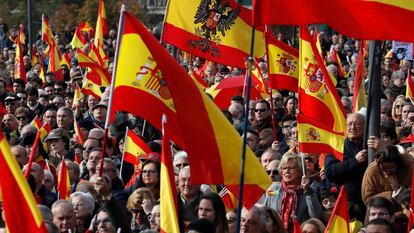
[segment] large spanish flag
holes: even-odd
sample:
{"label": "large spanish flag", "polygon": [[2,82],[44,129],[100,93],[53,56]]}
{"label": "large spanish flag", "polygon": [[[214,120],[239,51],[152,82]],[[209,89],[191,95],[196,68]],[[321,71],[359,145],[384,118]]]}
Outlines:
{"label": "large spanish flag", "polygon": [[3,134],[0,134],[0,168],[1,172],[0,181],[0,186],[4,212],[7,228],[7,232],[15,233],[22,232],[47,233],[43,220],[43,218],[38,208],[32,192],[28,184],[23,175],[14,155],[11,153],[9,144]]}
{"label": "large spanish flag", "polygon": [[335,29],[341,33],[354,38],[374,40],[385,40],[414,41],[414,33],[410,33],[407,29],[412,27],[412,19],[414,16],[414,5],[412,1],[396,0],[293,0],[289,1],[283,0],[255,0],[253,4],[254,12],[254,21],[255,25],[273,24],[284,25],[300,25],[324,23]]}
{"label": "large spanish flag", "polygon": [[326,228],[325,233],[349,233],[349,222],[347,198],[347,194],[345,188],[345,186],[342,186],[341,190],[337,199],[335,206],[333,210],[329,221]]}
{"label": "large spanish flag", "polygon": [[141,138],[132,131],[132,130],[128,129],[127,134],[125,138],[124,160],[134,165],[139,165],[139,158],[145,155],[146,154],[151,152],[151,150]]}
{"label": "large spanish flag", "polygon": [[[358,55],[357,67],[355,75],[354,85],[353,96],[352,112],[356,112],[360,110],[362,107],[366,107],[367,106],[366,101],[365,86],[364,71],[364,53],[363,51],[364,45],[362,40]],[[408,92],[408,87],[407,90]]]}
{"label": "large spanish flag", "polygon": [[[186,72],[169,54],[137,19],[125,12],[123,14],[124,25],[122,25],[123,34],[118,56],[120,59],[116,68],[122,67],[122,71],[131,69],[140,71],[145,66],[148,73],[156,69],[159,78],[166,84],[164,95],[167,91],[175,107],[175,122],[168,121],[172,124],[176,123],[180,127],[182,140],[189,155],[190,163],[192,167],[192,182],[199,184],[225,184],[233,193],[238,194],[239,182],[239,173],[241,165],[242,143],[241,137],[210,98],[198,88],[196,83],[190,78]],[[245,196],[244,203],[249,209],[261,196],[269,186],[271,182],[270,178],[263,169],[253,152],[247,147],[245,174],[244,192]],[[133,67],[129,64],[131,60],[140,61],[137,65],[134,61]],[[131,77],[131,74],[118,76],[118,68],[116,77]],[[128,58],[128,61],[121,60],[122,57]],[[154,105],[146,111],[156,108]],[[128,91],[130,97],[132,91]]]}
{"label": "large spanish flag", "polygon": [[[232,0],[222,1],[198,0],[169,0],[167,8],[162,37],[162,41],[173,45],[185,51],[208,60],[223,64],[229,65],[234,67],[245,68],[245,60],[250,52],[250,45],[252,29],[251,20],[251,11],[239,5]],[[263,30],[256,30],[255,31],[254,57],[258,58],[263,56],[265,52],[264,37]]]}
{"label": "large spanish flag", "polygon": [[298,92],[298,81],[299,71],[298,67],[299,63],[299,53],[298,49],[292,47],[276,39],[270,35],[266,35],[266,47],[267,51],[268,71],[268,75],[269,83],[271,88],[286,89],[291,91]]}
{"label": "large spanish flag", "polygon": [[[162,149],[161,160],[161,166],[160,189],[160,215],[163,216],[160,220],[160,233],[170,233],[180,232],[179,228],[178,219],[178,210],[177,195],[173,165],[172,164],[172,158],[170,144],[170,140],[168,136],[168,128],[167,130],[163,127]],[[163,117],[163,124],[166,124],[166,119],[167,118]]]}
{"label": "large spanish flag", "polygon": [[[163,74],[154,58],[154,56],[142,42],[133,25],[129,21],[125,21],[124,31],[121,36],[121,42],[118,54],[118,62],[116,65],[116,74],[114,82],[114,89],[112,101],[111,118],[111,122],[114,118],[115,111],[124,111],[129,112],[149,121],[149,123],[161,131],[161,118],[164,113],[169,120],[171,129],[171,136],[172,140],[183,148],[184,146],[177,119],[176,112],[172,98],[167,86]],[[185,78],[192,79],[186,74]]]}
{"label": "large spanish flag", "polygon": [[65,200],[69,199],[71,191],[71,187],[68,170],[66,164],[65,160],[63,159],[61,162],[59,172],[58,183],[57,190],[59,195],[59,199],[65,199]]}
{"label": "large spanish flag", "polygon": [[298,116],[298,136],[299,148],[301,152],[310,153],[331,153],[341,160],[343,157],[343,147],[346,136],[346,129],[345,111],[330,77],[323,63],[315,44],[306,27],[301,27],[300,32],[300,53],[301,55],[299,65],[299,103],[298,107],[299,111]]}

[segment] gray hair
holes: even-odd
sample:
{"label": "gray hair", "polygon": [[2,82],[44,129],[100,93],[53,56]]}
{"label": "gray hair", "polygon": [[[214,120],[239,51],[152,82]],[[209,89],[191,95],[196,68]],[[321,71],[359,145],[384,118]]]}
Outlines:
{"label": "gray hair", "polygon": [[91,193],[86,193],[78,191],[73,193],[70,196],[70,201],[72,205],[74,204],[73,201],[74,198],[79,198],[83,200],[85,204],[89,214],[92,214],[95,207],[95,202],[94,198]]}
{"label": "gray hair", "polygon": [[265,227],[268,221],[268,216],[266,212],[263,208],[258,205],[254,205],[250,210],[248,210],[245,208],[242,209],[242,217],[246,215],[248,213],[246,212],[252,211],[259,216],[259,224],[260,224],[264,227]]}
{"label": "gray hair", "polygon": [[72,204],[68,200],[64,200],[62,199],[60,200],[56,200],[58,201],[54,202],[51,208],[51,210],[53,214],[54,215],[55,215],[56,209],[60,206],[66,207],[70,208],[72,213],[74,214],[74,209]]}
{"label": "gray hair", "polygon": [[37,205],[39,209],[44,220],[52,221],[53,223],[53,214],[50,208],[44,205],[41,205],[39,204]]}
{"label": "gray hair", "polygon": [[293,160],[296,164],[298,168],[301,173],[302,174],[303,174],[302,163],[302,157],[300,156],[297,155],[299,154],[289,151],[283,155],[278,168],[279,174],[282,174],[282,169],[286,164],[288,161]]}

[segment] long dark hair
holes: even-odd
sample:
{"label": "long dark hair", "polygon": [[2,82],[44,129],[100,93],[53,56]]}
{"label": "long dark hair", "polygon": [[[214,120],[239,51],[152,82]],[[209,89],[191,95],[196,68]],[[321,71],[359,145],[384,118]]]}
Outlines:
{"label": "long dark hair", "polygon": [[222,233],[221,232],[225,233],[229,232],[228,223],[226,216],[226,212],[224,203],[219,195],[215,193],[209,193],[201,196],[200,201],[200,203],[202,199],[210,200],[213,206],[215,213],[215,219],[213,223],[216,227],[216,233],[218,232]]}

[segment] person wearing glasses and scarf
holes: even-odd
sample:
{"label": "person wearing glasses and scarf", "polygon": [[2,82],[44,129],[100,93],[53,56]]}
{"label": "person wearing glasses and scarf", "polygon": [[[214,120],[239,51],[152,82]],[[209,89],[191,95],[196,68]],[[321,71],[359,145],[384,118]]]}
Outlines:
{"label": "person wearing glasses and scarf", "polygon": [[262,204],[263,204],[267,207],[274,209],[280,215],[284,228],[288,230],[288,232],[292,232],[293,228],[293,220],[292,216],[296,216],[301,223],[310,218],[322,218],[322,208],[316,194],[310,186],[310,182],[309,177],[303,175],[302,160],[296,153],[288,152],[283,156],[279,166],[279,172],[282,177],[282,183],[273,183],[266,193]]}

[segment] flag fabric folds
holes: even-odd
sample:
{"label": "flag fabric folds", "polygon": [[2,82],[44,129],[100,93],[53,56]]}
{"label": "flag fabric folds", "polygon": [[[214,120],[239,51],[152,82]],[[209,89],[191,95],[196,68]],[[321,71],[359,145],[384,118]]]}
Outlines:
{"label": "flag fabric folds", "polygon": [[291,1],[279,0],[256,0],[253,2],[254,16],[253,16],[255,25],[262,25],[266,24],[275,25],[296,25],[317,24],[322,23],[327,24],[341,33],[353,38],[375,40],[385,40],[414,41],[414,33],[407,33],[407,28],[412,28],[411,20],[414,16],[414,7],[411,1],[387,0],[295,0]]}
{"label": "flag fabric folds", "polygon": [[77,51],[78,65],[82,67],[86,67],[98,75],[97,77],[96,84],[100,86],[105,86],[105,87],[109,85],[111,81],[110,75],[107,69],[103,68],[102,64],[100,64],[94,60],[82,51],[83,50],[78,49]]}
{"label": "flag fabric folds", "polygon": [[59,195],[59,199],[65,199],[65,200],[69,199],[71,191],[71,187],[68,170],[66,164],[65,160],[64,159],[61,161],[59,173],[57,190]]}
{"label": "flag fabric folds", "polygon": [[[361,44],[360,49],[358,55],[357,67],[355,75],[354,84],[352,111],[352,112],[356,112],[358,111],[363,107],[367,107],[365,90],[364,67],[364,54],[363,50],[364,50],[363,42],[361,40]],[[407,92],[408,90],[408,84],[407,86]]]}
{"label": "flag fabric folds", "polygon": [[414,83],[412,79],[411,72],[408,72],[408,74],[406,84],[406,98],[409,98],[412,103],[414,100]]}
{"label": "flag fabric folds", "polygon": [[132,130],[128,129],[127,134],[125,138],[124,160],[134,165],[139,165],[139,158],[145,155],[146,154],[151,152],[151,150],[141,138],[132,131]]}
{"label": "flag fabric folds", "polygon": [[104,4],[104,0],[99,0],[98,14],[95,32],[94,43],[94,45],[98,50],[100,57],[102,57],[104,62],[103,61],[103,66],[104,68],[108,68],[108,63],[109,59],[107,55],[105,53],[103,47],[104,36],[105,36],[108,30],[106,15],[105,5]]}
{"label": "flag fabric folds", "polygon": [[[251,10],[238,5],[234,0],[222,1],[198,0],[172,0],[168,2],[162,37],[162,41],[173,45],[185,51],[208,60],[240,68],[245,68],[245,59],[250,53],[249,47],[251,39],[252,28],[251,21]],[[263,30],[255,28],[255,32],[254,57],[259,58],[263,56],[265,51]]]}
{"label": "flag fabric folds", "polygon": [[299,53],[298,49],[292,47],[280,41],[269,35],[266,35],[266,47],[267,51],[268,71],[268,75],[269,83],[271,88],[286,89],[291,91],[298,92],[298,83],[299,71],[298,67],[299,63]]}
{"label": "flag fabric folds", "polygon": [[49,72],[53,72],[56,77],[56,80],[61,81],[63,80],[63,75],[61,67],[61,55],[59,54],[58,47],[57,47],[55,42],[53,40],[49,46],[50,50],[49,51],[49,61],[48,70]]}
{"label": "flag fabric folds", "polygon": [[72,109],[75,109],[77,106],[79,101],[84,98],[84,96],[82,92],[81,93],[81,89],[77,83],[76,83],[74,92],[74,96],[73,100]]}
{"label": "flag fabric folds", "polygon": [[306,153],[331,153],[341,161],[343,158],[343,153],[344,141],[346,137],[346,129],[345,111],[330,77],[322,61],[315,44],[306,27],[300,27],[300,49],[299,76],[299,102],[298,106],[299,112],[297,116],[298,126],[298,133],[299,151]]}
{"label": "flag fabric folds", "polygon": [[38,208],[34,197],[29,185],[25,179],[17,162],[14,155],[11,153],[9,144],[3,134],[0,134],[0,169],[2,174],[0,177],[0,186],[4,213],[6,220],[7,228],[7,232],[24,232],[47,233],[42,216]]}
{"label": "flag fabric folds", "polygon": [[24,64],[23,59],[23,50],[22,43],[24,43],[24,38],[23,40],[24,34],[24,28],[20,28],[18,33],[18,37],[16,40],[16,54],[14,67],[15,69],[14,75],[16,79],[21,79],[26,82],[26,73]]}
{"label": "flag fabric folds", "polygon": [[75,140],[79,145],[83,145],[85,141],[85,136],[76,119],[74,119],[74,135],[73,135]]}
{"label": "flag fabric folds", "polygon": [[[144,65],[158,72],[159,76],[166,84],[165,90],[174,102],[176,118],[181,134],[192,168],[192,181],[196,184],[224,184],[233,193],[238,193],[239,185],[239,174],[234,171],[239,171],[241,166],[242,142],[241,137],[228,121],[217,106],[213,103],[209,97],[199,89],[196,83],[190,78],[186,72],[168,53],[138,20],[126,12],[124,14],[125,20],[123,28],[123,34],[118,57],[120,58],[116,67],[122,67],[122,70],[138,70]],[[259,199],[272,182],[251,150],[247,148],[245,173],[244,194],[244,204],[248,209]],[[138,60],[134,57],[140,58],[141,62],[131,67],[127,63],[131,60]],[[120,60],[124,55],[129,61]],[[125,77],[131,78],[131,74]],[[122,48],[126,46],[127,50]]]}
{"label": "flag fabric folds", "polygon": [[[178,219],[178,211],[177,194],[175,181],[174,176],[174,171],[172,163],[172,158],[170,144],[170,140],[168,134],[168,130],[164,126],[163,128],[162,148],[161,161],[160,194],[160,215],[162,216],[160,220],[160,232],[164,233],[175,232],[180,232],[179,228]],[[162,120],[164,125],[167,123],[164,115]]]}
{"label": "flag fabric folds", "polygon": [[328,223],[326,227],[325,233],[339,233],[337,232],[349,233],[349,222],[347,198],[347,194],[345,188],[345,186],[342,186],[341,190],[338,197],[330,218]]}
{"label": "flag fabric folds", "polygon": [[54,40],[53,33],[50,27],[50,25],[45,15],[42,15],[42,40],[44,41],[50,46],[51,44]]}
{"label": "flag fabric folds", "polygon": [[76,27],[76,29],[71,42],[70,43],[73,49],[76,48],[82,49],[85,45],[87,41],[84,35],[83,34],[82,30],[81,25],[87,23],[85,22],[82,23]]}
{"label": "flag fabric folds", "polygon": [[101,99],[102,95],[102,91],[101,91],[99,86],[93,81],[92,80],[97,78],[95,73],[89,72],[86,74],[86,78],[85,81],[82,86],[81,91],[84,95],[92,95],[97,99]]}

